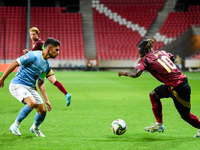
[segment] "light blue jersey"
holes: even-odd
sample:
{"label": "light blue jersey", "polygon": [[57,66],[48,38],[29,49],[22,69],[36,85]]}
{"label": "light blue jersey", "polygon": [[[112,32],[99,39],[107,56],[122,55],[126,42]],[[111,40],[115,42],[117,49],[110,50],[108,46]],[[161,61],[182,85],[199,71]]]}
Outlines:
{"label": "light blue jersey", "polygon": [[22,56],[17,59],[17,63],[18,62],[20,66],[18,70],[16,75],[15,76],[12,80],[11,83],[16,84],[20,84],[25,85],[31,87],[35,87],[36,81],[40,76],[43,73],[49,72],[50,68],[49,60],[44,60],[42,56],[42,51],[31,51],[25,55]]}

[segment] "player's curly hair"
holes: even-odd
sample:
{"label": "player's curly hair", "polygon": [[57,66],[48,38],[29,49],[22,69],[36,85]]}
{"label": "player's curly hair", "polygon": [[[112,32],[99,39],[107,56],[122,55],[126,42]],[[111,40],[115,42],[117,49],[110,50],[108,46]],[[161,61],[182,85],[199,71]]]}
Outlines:
{"label": "player's curly hair", "polygon": [[154,42],[153,38],[148,38],[147,41],[143,41],[143,42],[138,45],[140,46],[138,46],[140,50],[145,50],[147,53],[150,52],[154,43]]}

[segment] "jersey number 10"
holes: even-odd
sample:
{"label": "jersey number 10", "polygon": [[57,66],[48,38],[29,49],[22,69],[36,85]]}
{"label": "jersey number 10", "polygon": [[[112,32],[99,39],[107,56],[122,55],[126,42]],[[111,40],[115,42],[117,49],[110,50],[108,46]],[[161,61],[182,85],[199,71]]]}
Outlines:
{"label": "jersey number 10", "polygon": [[171,71],[171,69],[176,69],[177,68],[175,64],[173,63],[172,62],[168,57],[164,55],[164,56],[161,57],[161,59],[157,59],[157,60],[167,71],[169,74]]}

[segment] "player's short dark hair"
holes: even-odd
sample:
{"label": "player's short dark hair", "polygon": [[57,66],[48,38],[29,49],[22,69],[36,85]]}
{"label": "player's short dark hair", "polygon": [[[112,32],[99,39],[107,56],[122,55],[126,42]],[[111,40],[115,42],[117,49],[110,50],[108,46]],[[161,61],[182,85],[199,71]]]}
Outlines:
{"label": "player's short dark hair", "polygon": [[59,40],[58,42],[58,40],[51,37],[50,37],[48,38],[47,38],[44,44],[44,48],[45,48],[50,45],[54,47],[62,45],[61,44]]}

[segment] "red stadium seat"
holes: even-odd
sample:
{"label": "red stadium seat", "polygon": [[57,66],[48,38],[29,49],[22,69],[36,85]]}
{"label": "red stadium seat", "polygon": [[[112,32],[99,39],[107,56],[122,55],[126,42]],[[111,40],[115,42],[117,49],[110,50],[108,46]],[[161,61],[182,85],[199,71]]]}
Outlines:
{"label": "red stadium seat", "polygon": [[[60,52],[61,55],[58,55],[57,59],[77,59],[81,60],[85,58],[83,43],[83,42],[82,21],[80,13],[62,13],[63,10],[65,10],[65,7],[32,7],[31,10],[31,26],[37,26],[40,30],[40,38],[44,40],[48,37],[51,36],[58,39],[61,43]],[[78,54],[71,55],[70,53],[72,53],[74,49],[76,51],[81,50],[82,55],[79,58]],[[40,17],[37,16],[39,15]]]}
{"label": "red stadium seat", "polygon": [[[182,34],[188,29],[192,26],[199,25],[200,23],[200,6],[196,5],[198,6],[189,6],[188,11],[184,12],[172,12],[170,13],[165,21],[161,27],[159,31],[159,32],[161,35],[165,35],[168,38],[176,38]],[[160,44],[157,48],[158,49],[164,46],[164,44]]]}
{"label": "red stadium seat", "polygon": [[[157,11],[162,8],[164,2],[159,0],[142,0],[144,1],[136,0],[100,0],[100,4],[105,4],[104,5],[104,9],[96,7],[97,8],[93,8],[94,12],[93,15],[95,35],[97,53],[97,57],[102,60],[131,59],[134,57],[138,57],[137,46],[142,39],[142,37],[136,29],[135,31],[131,29],[131,26],[127,27],[129,21],[129,25],[134,25],[138,24],[138,28],[143,27],[146,31],[150,27],[157,15]],[[109,11],[104,12],[106,8]],[[99,7],[102,7],[102,5],[99,5]]]}
{"label": "red stadium seat", "polygon": [[[0,50],[0,59],[4,59],[4,56],[5,55],[5,60],[6,59],[15,59],[23,54],[22,50],[25,49],[26,41],[26,7],[14,7],[8,6],[10,7],[5,6],[1,6],[0,9],[0,20],[1,32],[0,30],[1,45],[3,45],[3,46]],[[5,53],[4,55],[4,49],[5,51]]]}

